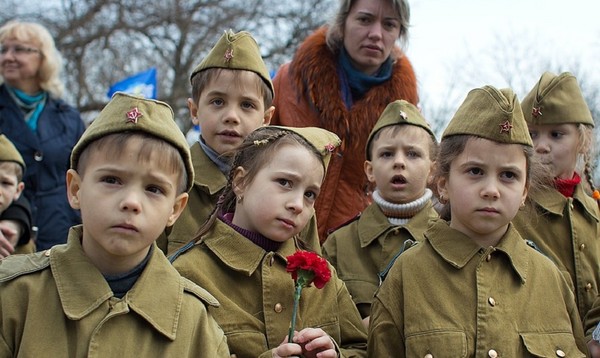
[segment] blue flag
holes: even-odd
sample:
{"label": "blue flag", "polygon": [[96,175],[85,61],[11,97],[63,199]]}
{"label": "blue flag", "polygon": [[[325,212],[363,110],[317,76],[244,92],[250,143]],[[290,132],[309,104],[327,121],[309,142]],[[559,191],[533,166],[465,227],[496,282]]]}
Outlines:
{"label": "blue flag", "polygon": [[156,99],[157,95],[157,70],[153,67],[146,71],[138,73],[114,84],[110,87],[107,94],[110,99],[114,93],[118,91],[151,99]]}

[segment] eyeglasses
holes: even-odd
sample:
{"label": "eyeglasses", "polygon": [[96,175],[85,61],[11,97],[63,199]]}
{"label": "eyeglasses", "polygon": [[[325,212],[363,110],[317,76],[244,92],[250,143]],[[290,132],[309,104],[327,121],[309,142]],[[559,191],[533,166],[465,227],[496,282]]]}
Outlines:
{"label": "eyeglasses", "polygon": [[19,45],[9,46],[0,45],[0,54],[5,55],[12,49],[13,52],[17,55],[23,55],[33,53],[40,53],[41,55],[41,50],[35,48],[23,46]]}

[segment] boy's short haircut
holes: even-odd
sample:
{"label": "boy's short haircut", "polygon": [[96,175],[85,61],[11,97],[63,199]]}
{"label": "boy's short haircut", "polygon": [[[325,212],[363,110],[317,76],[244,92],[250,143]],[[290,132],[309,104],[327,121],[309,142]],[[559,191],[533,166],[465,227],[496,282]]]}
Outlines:
{"label": "boy's short haircut", "polygon": [[24,173],[23,172],[23,168],[18,164],[14,162],[10,161],[6,161],[0,160],[0,164],[2,164],[11,165],[14,171],[14,175],[16,176],[17,182],[21,182],[23,178]]}
{"label": "boy's short haircut", "polygon": [[[212,81],[216,80],[223,71],[233,71],[234,77],[235,85],[239,85],[240,80],[239,75],[241,70],[217,68],[210,68],[194,74],[191,79],[192,91],[192,98],[195,103],[199,101],[201,94]],[[273,100],[273,95],[269,87],[260,76],[254,73],[255,75],[256,83],[262,96],[265,109],[271,107]]]}
{"label": "boy's short haircut", "polygon": [[81,177],[84,177],[89,157],[94,152],[103,152],[106,158],[110,158],[115,157],[121,154],[121,150],[131,138],[138,137],[143,139],[143,143],[139,151],[137,159],[143,162],[148,162],[153,153],[158,153],[160,157],[161,166],[172,173],[178,174],[177,191],[177,195],[186,191],[187,175],[184,162],[178,150],[170,144],[162,139],[142,132],[124,132],[111,134],[100,138],[92,142],[84,148],[80,155],[77,165],[75,169]]}
{"label": "boy's short haircut", "polygon": [[[373,157],[373,144],[378,140],[382,133],[388,131],[392,131],[391,136],[396,136],[402,127],[406,126],[411,124],[398,124],[394,125],[383,127],[375,132],[372,136],[368,144],[367,153],[370,161]],[[432,161],[436,159],[438,148],[438,144],[430,134],[429,136],[429,156]],[[427,134],[429,133],[422,128]],[[416,126],[415,127],[419,128],[421,127]]]}
{"label": "boy's short haircut", "polygon": [[130,132],[147,134],[166,142],[178,151],[182,159],[187,173],[185,191],[191,190],[194,179],[194,172],[188,143],[183,133],[174,120],[173,112],[170,106],[163,102],[129,95],[118,91],[84,133],[72,150],[70,167],[77,170],[80,157],[88,145],[102,138],[112,134]]}

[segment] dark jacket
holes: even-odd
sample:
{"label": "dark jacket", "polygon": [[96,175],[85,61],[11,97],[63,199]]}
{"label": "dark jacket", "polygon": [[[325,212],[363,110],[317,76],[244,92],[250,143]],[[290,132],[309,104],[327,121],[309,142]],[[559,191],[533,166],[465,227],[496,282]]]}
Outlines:
{"label": "dark jacket", "polygon": [[26,244],[30,241],[31,235],[32,220],[31,215],[30,205],[27,199],[22,195],[19,199],[15,201],[4,211],[0,215],[0,220],[13,220],[19,222],[23,230],[21,234],[17,243],[17,246],[21,246]]}
{"label": "dark jacket", "polygon": [[64,243],[70,226],[78,224],[80,220],[78,212],[72,209],[67,201],[65,175],[69,165],[69,160],[72,149],[82,134],[85,128],[80,116],[76,110],[61,100],[49,98],[39,118],[37,132],[32,132],[25,122],[23,114],[11,97],[4,85],[0,85],[0,129],[14,144],[24,158],[27,168],[23,180],[25,184],[24,194],[31,204],[33,223],[39,230],[37,235],[36,244],[38,250],[45,249],[59,243]]}

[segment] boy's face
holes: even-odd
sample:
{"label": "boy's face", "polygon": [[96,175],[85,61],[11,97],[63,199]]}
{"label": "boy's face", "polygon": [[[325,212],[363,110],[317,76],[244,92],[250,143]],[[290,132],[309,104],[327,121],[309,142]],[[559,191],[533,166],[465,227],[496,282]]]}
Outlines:
{"label": "boy's face", "polygon": [[67,173],[68,198],[72,207],[80,210],[83,224],[82,246],[85,253],[103,274],[113,274],[126,272],[132,269],[144,259],[151,244],[156,240],[166,227],[173,224],[187,203],[188,193],[177,194],[179,173],[175,173],[161,165],[163,154],[156,151],[152,152],[148,160],[141,160],[138,155],[144,139],[132,136],[126,143],[120,156],[109,158],[106,153],[92,148],[85,165],[83,176],[71,168]]}
{"label": "boy's face", "polygon": [[0,162],[0,213],[4,211],[13,201],[19,198],[24,187],[24,183],[18,181],[17,174],[17,163],[5,161],[7,162]]}
{"label": "boy's face", "polygon": [[383,127],[379,136],[372,144],[371,161],[365,161],[364,167],[368,180],[376,185],[383,199],[396,204],[412,202],[424,195],[425,190],[432,166],[432,159],[430,153],[431,137],[424,129],[411,125]]}
{"label": "boy's face", "polygon": [[224,70],[211,81],[201,93],[198,103],[194,103],[193,99],[188,99],[188,107],[194,122],[199,124],[201,129],[201,135],[207,145],[220,154],[237,149],[247,135],[256,129],[264,125],[268,125],[275,107],[265,108],[259,84],[260,79],[254,72],[235,70]]}

